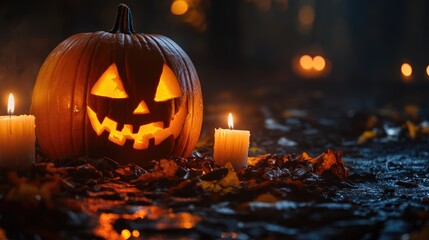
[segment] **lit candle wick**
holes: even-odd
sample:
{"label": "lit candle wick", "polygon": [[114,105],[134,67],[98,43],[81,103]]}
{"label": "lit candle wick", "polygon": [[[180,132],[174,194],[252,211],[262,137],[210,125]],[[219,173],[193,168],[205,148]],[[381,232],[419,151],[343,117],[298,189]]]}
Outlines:
{"label": "lit candle wick", "polygon": [[228,118],[228,125],[229,129],[233,130],[232,129],[234,128],[233,117],[231,113],[229,113]]}
{"label": "lit candle wick", "polygon": [[9,124],[10,134],[12,134],[11,119],[11,117],[14,111],[14,105],[15,105],[14,101],[14,97],[12,93],[9,94],[8,102],[8,106],[7,110],[9,117]]}
{"label": "lit candle wick", "polygon": [[15,105],[14,101],[14,97],[12,93],[9,94],[8,103],[8,113],[10,117],[13,114],[14,110],[14,105]]}

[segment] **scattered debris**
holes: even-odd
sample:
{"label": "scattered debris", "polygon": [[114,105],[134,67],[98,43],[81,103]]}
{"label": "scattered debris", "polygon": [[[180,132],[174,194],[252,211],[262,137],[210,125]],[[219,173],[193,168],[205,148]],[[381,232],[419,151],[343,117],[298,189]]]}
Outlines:
{"label": "scattered debris", "polygon": [[286,138],[284,137],[282,137],[278,139],[277,144],[281,146],[288,146],[290,147],[299,145],[297,143],[297,142],[294,141]]}

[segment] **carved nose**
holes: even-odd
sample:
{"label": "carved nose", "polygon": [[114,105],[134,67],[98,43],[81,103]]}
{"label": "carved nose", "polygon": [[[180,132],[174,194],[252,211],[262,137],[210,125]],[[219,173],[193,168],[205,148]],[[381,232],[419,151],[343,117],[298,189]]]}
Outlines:
{"label": "carved nose", "polygon": [[136,108],[133,113],[136,114],[148,114],[150,112],[149,109],[144,101],[142,100]]}

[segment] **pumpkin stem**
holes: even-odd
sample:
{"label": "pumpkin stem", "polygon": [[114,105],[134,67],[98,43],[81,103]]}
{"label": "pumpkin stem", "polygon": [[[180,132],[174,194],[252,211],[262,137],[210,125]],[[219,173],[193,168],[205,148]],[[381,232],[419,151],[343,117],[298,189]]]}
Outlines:
{"label": "pumpkin stem", "polygon": [[132,17],[131,10],[126,4],[120,3],[117,8],[116,19],[113,27],[110,31],[110,33],[117,33],[134,34],[135,32],[133,28]]}

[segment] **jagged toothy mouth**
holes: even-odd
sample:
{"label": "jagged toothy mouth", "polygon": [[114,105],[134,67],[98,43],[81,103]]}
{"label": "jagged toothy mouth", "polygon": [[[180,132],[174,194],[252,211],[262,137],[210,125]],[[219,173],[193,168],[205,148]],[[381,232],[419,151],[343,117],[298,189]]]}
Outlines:
{"label": "jagged toothy mouth", "polygon": [[170,122],[170,126],[168,128],[164,128],[164,123],[160,121],[147,124],[141,125],[136,129],[132,129],[134,128],[132,124],[124,124],[122,129],[117,129],[118,123],[106,116],[101,122],[97,117],[97,113],[87,106],[87,114],[93,129],[99,137],[104,131],[110,132],[109,133],[108,139],[112,142],[118,145],[123,146],[127,140],[134,141],[133,146],[134,149],[147,149],[151,139],[154,139],[154,144],[158,145],[170,136],[173,135],[175,139],[180,133],[184,123],[185,118],[185,114],[183,110],[179,110]]}

